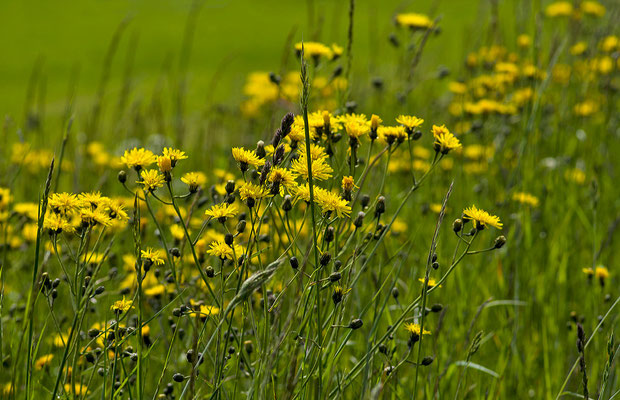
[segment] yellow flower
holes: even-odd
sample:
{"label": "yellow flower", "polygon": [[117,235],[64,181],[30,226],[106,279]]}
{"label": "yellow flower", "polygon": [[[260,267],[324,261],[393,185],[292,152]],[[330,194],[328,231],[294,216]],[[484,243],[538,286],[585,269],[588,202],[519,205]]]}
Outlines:
{"label": "yellow flower", "polygon": [[98,206],[103,205],[108,202],[108,198],[102,196],[100,192],[92,192],[80,193],[78,197],[79,202],[81,207],[90,207],[94,209],[100,207]]}
{"label": "yellow flower", "polygon": [[478,230],[484,229],[487,225],[492,226],[498,229],[502,229],[503,225],[500,221],[499,217],[491,215],[487,212],[483,210],[476,208],[474,204],[470,207],[465,209],[463,212],[464,219],[471,220],[473,221],[474,227]]}
{"label": "yellow flower", "polygon": [[461,143],[444,125],[440,126],[433,125],[432,130],[435,140],[434,144],[434,148],[437,152],[441,152],[442,154],[446,154],[450,151],[461,147]]}
{"label": "yellow flower", "polygon": [[141,257],[143,260],[147,260],[153,264],[156,265],[160,265],[164,264],[164,260],[163,258],[162,251],[158,250],[154,250],[153,248],[149,247],[145,250],[141,250]]}
{"label": "yellow flower", "polygon": [[132,301],[127,300],[126,301],[124,296],[123,299],[118,301],[114,302],[110,309],[116,313],[124,313],[133,308]]}
{"label": "yellow flower", "polygon": [[571,3],[567,1],[559,1],[549,4],[545,10],[545,14],[549,17],[554,17],[571,16],[573,12],[573,7]]}
{"label": "yellow flower", "polygon": [[71,212],[77,208],[80,204],[80,202],[75,194],[63,192],[64,193],[54,193],[49,196],[48,201],[48,206],[56,213],[60,214],[65,215]]}
{"label": "yellow flower", "polygon": [[609,272],[607,268],[602,266],[597,266],[594,273],[597,278],[602,281],[609,277]]}
{"label": "yellow flower", "polygon": [[[432,278],[429,278],[428,283],[428,285],[427,285],[429,289],[434,287],[438,285],[437,284],[436,280]],[[425,279],[426,278],[419,278],[418,280],[422,283],[424,283]],[[439,287],[441,287],[441,285],[437,286]]]}
{"label": "yellow flower", "polygon": [[589,15],[596,17],[601,17],[605,15],[607,9],[603,5],[596,1],[592,1],[586,0],[581,3],[580,8],[584,14]]}
{"label": "yellow flower", "polygon": [[228,218],[235,217],[238,211],[234,205],[226,203],[221,203],[213,206],[209,209],[205,211],[205,215],[209,216],[215,219],[218,219],[218,221],[223,222]]}
{"label": "yellow flower", "polygon": [[121,158],[121,162],[127,165],[128,168],[133,168],[139,170],[144,167],[150,165],[156,161],[156,156],[150,151],[143,148],[135,148],[130,150],[126,150]]}
{"label": "yellow flower", "polygon": [[357,187],[354,182],[354,178],[351,176],[343,176],[342,181],[342,187],[343,191],[347,192],[351,192]]}
{"label": "yellow flower", "polygon": [[65,392],[69,393],[73,393],[74,395],[83,396],[87,394],[88,393],[88,389],[86,386],[79,383],[75,383],[75,390],[74,392],[74,387],[72,384],[68,383],[64,385],[64,388]]}
{"label": "yellow flower", "polygon": [[345,130],[348,136],[353,139],[357,139],[362,136],[367,134],[369,130],[369,126],[365,123],[361,123],[357,121],[350,121],[345,124]]}
{"label": "yellow flower", "polygon": [[[312,174],[313,179],[321,180],[325,180],[330,178],[333,171],[331,167],[324,158],[312,160],[311,164],[311,168]],[[309,175],[308,170],[308,163],[305,154],[302,154],[297,160],[293,160],[291,164],[291,169],[295,175],[302,176],[302,177],[307,180]]]}
{"label": "yellow flower", "polygon": [[300,42],[295,44],[295,50],[300,54],[303,46],[304,53],[304,57],[308,59],[312,58],[316,60],[320,58],[325,58],[329,60],[334,59],[334,52],[327,45],[317,42]]}
{"label": "yellow flower", "polygon": [[377,130],[381,123],[383,122],[381,118],[377,115],[373,114],[371,117],[370,124],[372,130],[376,133]]}
{"label": "yellow flower", "polygon": [[[161,296],[166,293],[166,288],[164,285],[160,284],[146,289],[144,290],[144,294],[149,297],[157,297]],[[148,326],[147,327],[143,327],[143,335],[145,335],[145,330]]]}
{"label": "yellow flower", "polygon": [[163,173],[170,173],[173,167],[172,162],[172,161],[169,156],[162,155],[164,156],[158,156],[157,159],[157,164],[159,168],[159,170]]}
{"label": "yellow flower", "polygon": [[422,125],[424,121],[423,119],[413,116],[409,116],[401,115],[396,118],[396,122],[404,126],[408,134],[409,134],[413,133],[414,129],[416,129]]}
{"label": "yellow flower", "polygon": [[164,186],[165,179],[163,175],[156,170],[151,169],[149,170],[142,170],[140,174],[142,179],[138,183],[142,184],[146,191],[151,192],[160,187]]}
{"label": "yellow flower", "polygon": [[35,368],[39,370],[49,365],[54,357],[54,354],[48,354],[40,357],[35,361]]}
{"label": "yellow flower", "polygon": [[[324,147],[312,143],[310,147],[310,151],[311,159],[314,160],[323,159],[327,159],[328,157]],[[305,142],[300,144],[298,152],[299,156],[305,156],[307,153],[306,144]]]}
{"label": "yellow flower", "polygon": [[201,172],[188,172],[182,176],[181,181],[189,186],[190,193],[197,192],[198,188],[206,183],[207,179],[205,174]]}
{"label": "yellow flower", "polygon": [[426,29],[432,27],[433,21],[427,16],[422,14],[412,13],[403,13],[396,16],[396,23],[401,26],[407,27],[413,29]]}
{"label": "yellow flower", "polygon": [[[404,327],[406,331],[410,333],[411,335],[415,335],[420,336],[421,330],[421,328],[419,324],[413,323],[405,323]],[[424,329],[422,333],[426,335],[430,334],[431,332],[425,329]]]}
{"label": "yellow flower", "polygon": [[125,207],[121,202],[117,200],[107,199],[105,203],[105,207],[109,214],[110,218],[119,220],[124,221],[129,218],[125,209]]}
{"label": "yellow flower", "polygon": [[250,182],[244,182],[239,188],[239,193],[241,200],[245,201],[249,198],[256,200],[264,198],[269,196],[269,192],[262,186],[257,185]]}
{"label": "yellow flower", "polygon": [[573,55],[578,56],[583,54],[587,49],[587,43],[584,41],[580,41],[573,45],[570,49],[570,53]]}
{"label": "yellow flower", "polygon": [[172,167],[175,167],[177,162],[180,160],[186,159],[188,158],[183,151],[177,149],[169,148],[164,148],[162,154],[163,152],[163,156],[169,158],[171,161]]}
{"label": "yellow flower", "polygon": [[383,143],[391,145],[396,142],[401,143],[407,138],[407,134],[403,126],[380,126],[377,130],[379,140]]}
{"label": "yellow flower", "polygon": [[228,259],[232,260],[235,255],[237,258],[242,255],[243,251],[240,245],[233,244],[234,248],[234,253],[232,247],[221,241],[215,241],[210,244],[210,249],[206,251],[209,255],[218,256],[221,260]]}
{"label": "yellow flower", "polygon": [[265,160],[258,157],[255,152],[250,150],[246,150],[241,147],[233,147],[232,152],[233,158],[239,163],[239,167],[242,172],[247,171],[249,165],[256,167],[264,165]]}
{"label": "yellow flower", "polygon": [[206,305],[200,305],[199,311],[195,311],[189,314],[197,317],[204,318],[210,316],[218,315],[220,313],[220,309],[216,306]]}
{"label": "yellow flower", "polygon": [[[280,185],[290,188],[295,185],[295,178],[293,174],[290,170],[284,168],[278,167],[274,167],[270,172],[267,180],[273,184],[272,188],[278,188],[280,191]],[[271,194],[276,194],[278,193],[273,193],[273,189]]]}
{"label": "yellow flower", "polygon": [[49,213],[51,214],[46,215],[44,222],[43,228],[53,233],[58,234],[62,232],[71,233],[74,231],[73,225],[62,216],[58,214],[54,213]]}
{"label": "yellow flower", "polygon": [[349,216],[351,212],[351,207],[349,206],[347,201],[336,194],[330,191],[324,189],[318,188],[314,188],[314,197],[316,202],[321,208],[323,214],[328,214],[335,213],[337,217],[341,218]]}
{"label": "yellow flower", "polygon": [[112,220],[109,216],[109,214],[100,209],[95,209],[95,210],[88,208],[81,208],[80,211],[80,217],[83,223],[92,226],[99,224],[103,226],[111,226]]}
{"label": "yellow flower", "polygon": [[537,207],[539,203],[539,199],[536,197],[528,193],[522,192],[517,192],[513,194],[512,199],[520,203],[528,205],[532,207]]}
{"label": "yellow flower", "polygon": [[530,46],[531,44],[531,38],[529,35],[525,34],[522,34],[517,37],[517,42],[518,46],[522,48],[526,48]]}

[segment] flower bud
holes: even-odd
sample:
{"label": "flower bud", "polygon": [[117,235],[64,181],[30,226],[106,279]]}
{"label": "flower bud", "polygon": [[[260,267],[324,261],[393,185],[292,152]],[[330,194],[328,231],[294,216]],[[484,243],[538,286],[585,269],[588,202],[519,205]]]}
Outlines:
{"label": "flower bud", "polygon": [[363,325],[363,321],[360,319],[353,319],[350,323],[348,327],[353,330],[359,329]]}
{"label": "flower bud", "polygon": [[125,183],[127,179],[127,175],[125,171],[123,170],[122,170],[118,173],[117,177],[119,182],[121,183]]}
{"label": "flower bud", "polygon": [[499,249],[505,245],[506,241],[506,240],[505,236],[501,235],[497,237],[494,242],[494,247],[495,249]]}

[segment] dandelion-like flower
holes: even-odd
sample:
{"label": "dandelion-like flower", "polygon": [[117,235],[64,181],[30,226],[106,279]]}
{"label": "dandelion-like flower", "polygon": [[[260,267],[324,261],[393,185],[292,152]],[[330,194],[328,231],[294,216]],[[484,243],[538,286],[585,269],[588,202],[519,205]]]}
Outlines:
{"label": "dandelion-like flower", "polygon": [[408,134],[414,133],[413,132],[413,131],[421,126],[424,122],[424,120],[415,116],[411,116],[401,115],[396,118],[396,122],[404,126]]}
{"label": "dandelion-like flower", "polygon": [[320,206],[324,214],[335,213],[337,217],[341,218],[349,216],[351,212],[351,208],[348,204],[348,201],[342,198],[336,194],[330,191],[323,189],[319,190],[315,190],[314,195],[316,203]]}
{"label": "dandelion-like flower", "polygon": [[135,148],[130,150],[126,150],[121,158],[121,162],[125,164],[129,168],[133,168],[138,171],[143,168],[152,164],[156,161],[157,157],[150,151],[143,148]]}
{"label": "dandelion-like flower", "polygon": [[64,193],[55,193],[51,194],[48,198],[48,205],[52,211],[59,214],[66,215],[76,209],[80,204],[79,200],[75,194],[63,192]]}
{"label": "dandelion-like flower", "polygon": [[264,198],[270,195],[268,191],[262,186],[257,185],[250,182],[245,182],[238,189],[241,200],[245,201],[250,198],[256,200]]}
{"label": "dandelion-like flower", "polygon": [[195,193],[198,189],[198,188],[206,183],[207,179],[205,174],[201,172],[188,172],[181,177],[182,182],[189,186],[189,192]]}
{"label": "dandelion-like flower", "polygon": [[145,191],[152,192],[158,188],[162,187],[164,185],[165,179],[163,175],[158,171],[154,169],[148,170],[142,170],[140,174],[142,179],[137,182],[143,185]]}
{"label": "dandelion-like flower", "polygon": [[205,211],[205,215],[213,218],[219,220],[217,221],[224,222],[228,218],[235,217],[238,211],[234,205],[226,203],[221,203],[213,206],[209,209]]}
{"label": "dandelion-like flower", "polygon": [[70,233],[74,231],[74,228],[69,221],[68,221],[62,216],[55,213],[51,213],[45,217],[43,228],[47,230],[53,234],[58,234],[62,232]]}
{"label": "dandelion-like flower", "polygon": [[444,125],[440,126],[433,125],[432,131],[435,139],[434,146],[435,151],[440,152],[443,154],[446,154],[452,150],[456,149],[461,147],[461,143]]}
{"label": "dandelion-like flower", "polygon": [[[419,324],[415,323],[405,323],[404,326],[405,330],[411,334],[412,335],[416,335],[418,336],[418,338],[421,333],[421,327]],[[424,329],[422,333],[422,334],[427,335],[431,334],[431,332],[425,329]]]}
{"label": "dandelion-like flower", "polygon": [[258,157],[254,151],[248,150],[241,147],[233,147],[232,152],[233,158],[239,163],[239,167],[242,172],[247,171],[250,164],[251,166],[258,167],[264,165],[265,160]]}
{"label": "dandelion-like flower", "polygon": [[170,159],[172,164],[173,169],[175,167],[177,162],[181,160],[186,159],[188,158],[184,152],[180,150],[171,148],[164,148],[162,153],[164,157],[166,157]]}
{"label": "dandelion-like flower", "polygon": [[[311,166],[313,179],[321,180],[325,180],[329,179],[332,175],[333,170],[330,166],[325,159],[317,159],[312,161]],[[291,169],[296,175],[301,176],[307,181],[309,175],[308,170],[308,164],[306,156],[304,155],[295,160],[291,163]]]}
{"label": "dandelion-like flower", "polygon": [[162,253],[160,250],[154,250],[153,248],[149,247],[145,250],[141,250],[141,257],[143,261],[146,260],[152,264],[155,265],[160,265],[164,264],[164,261]]}
{"label": "dandelion-like flower", "polygon": [[228,259],[232,260],[235,255],[238,257],[243,254],[243,249],[238,245],[234,245],[234,253],[232,247],[225,243],[221,241],[215,241],[210,244],[210,249],[206,252],[210,255],[216,256],[222,260]]}
{"label": "dandelion-like flower", "polygon": [[396,23],[401,26],[407,27],[411,29],[427,29],[433,26],[433,21],[427,16],[422,14],[414,13],[403,13],[396,16]]}
{"label": "dandelion-like flower", "polygon": [[484,229],[487,225],[494,227],[498,229],[502,229],[503,225],[500,221],[499,217],[492,215],[485,211],[481,209],[476,208],[473,204],[471,207],[467,208],[463,211],[463,215],[465,219],[473,221],[474,227],[478,230]]}
{"label": "dandelion-like flower", "polygon": [[396,142],[401,143],[407,138],[407,134],[403,126],[380,126],[377,130],[378,137],[381,142],[391,145]]}
{"label": "dandelion-like flower", "polygon": [[121,314],[126,312],[133,308],[132,301],[128,300],[126,300],[124,296],[123,299],[118,301],[114,302],[110,309],[114,312],[118,314]]}

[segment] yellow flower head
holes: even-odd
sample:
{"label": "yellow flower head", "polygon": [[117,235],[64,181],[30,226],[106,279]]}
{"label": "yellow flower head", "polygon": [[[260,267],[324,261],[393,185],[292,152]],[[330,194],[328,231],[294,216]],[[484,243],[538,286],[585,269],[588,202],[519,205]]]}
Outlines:
{"label": "yellow flower head", "polygon": [[141,257],[143,261],[147,260],[154,265],[160,265],[164,264],[164,260],[163,258],[162,251],[158,250],[154,250],[153,248],[149,247],[145,250],[141,250]]}
{"label": "yellow flower head", "polygon": [[256,167],[264,165],[265,160],[258,157],[255,152],[250,150],[246,150],[241,147],[233,147],[232,152],[233,158],[239,163],[239,167],[242,172],[247,171],[249,165]]}
{"label": "yellow flower head", "polygon": [[409,134],[419,127],[423,124],[424,120],[420,118],[414,116],[410,116],[400,115],[400,116],[396,118],[396,122],[400,124],[405,127],[405,128]]}
{"label": "yellow flower head", "polygon": [[343,176],[342,181],[342,187],[343,191],[348,192],[352,192],[357,186],[355,185],[354,178],[351,176]]}
{"label": "yellow flower head", "polygon": [[380,126],[377,131],[379,140],[383,143],[386,143],[390,145],[396,142],[401,143],[407,138],[407,134],[403,126]]}
{"label": "yellow flower head", "polygon": [[135,148],[130,150],[126,150],[121,158],[121,162],[127,165],[128,168],[133,168],[139,170],[144,167],[153,164],[156,160],[156,156],[150,151],[143,148]]}
{"label": "yellow flower head", "polygon": [[[334,52],[327,45],[317,42],[300,42],[295,44],[295,50],[300,54],[303,46],[304,53],[304,57],[308,59],[312,58],[316,60],[323,58],[330,60],[334,58]],[[342,52],[340,49],[340,53]]]}
{"label": "yellow flower head", "polygon": [[351,121],[346,123],[345,124],[345,130],[348,136],[353,139],[358,139],[358,138],[367,134],[369,130],[369,126],[365,123],[361,123],[357,121]]}
{"label": "yellow flower head", "polygon": [[381,123],[383,122],[381,118],[377,115],[373,114],[371,117],[370,124],[372,130],[376,132]]}
{"label": "yellow flower head", "polygon": [[228,259],[233,260],[233,257],[238,257],[242,255],[243,251],[240,245],[233,244],[234,248],[234,252],[232,247],[225,243],[221,241],[215,241],[210,244],[210,249],[206,251],[210,255],[216,256],[222,260]]}
{"label": "yellow flower head", "polygon": [[108,213],[101,209],[82,208],[80,211],[80,217],[83,223],[87,225],[93,226],[99,224],[103,226],[109,226],[113,223]]}
{"label": "yellow flower head", "polygon": [[[333,171],[331,167],[324,158],[312,160],[311,167],[312,175],[313,179],[321,180],[325,180],[330,178]],[[308,170],[308,163],[305,153],[296,160],[291,163],[291,169],[295,175],[302,176],[302,177],[307,180],[309,175]]]}
{"label": "yellow flower head", "polygon": [[[411,335],[416,335],[419,337],[421,333],[421,328],[419,324],[413,323],[405,323],[404,327],[407,332]],[[424,329],[422,333],[423,334],[428,336],[431,332],[425,329]]]}
{"label": "yellow flower head", "polygon": [[446,154],[450,151],[461,147],[461,143],[444,125],[440,126],[433,125],[432,130],[435,139],[434,144],[434,150],[443,154]]}
{"label": "yellow flower head", "polygon": [[609,272],[607,268],[602,266],[597,266],[595,269],[594,273],[597,278],[602,281],[609,277]]}
{"label": "yellow flower head", "polygon": [[201,172],[188,172],[182,176],[181,181],[189,186],[190,193],[197,192],[198,188],[206,183],[207,179],[205,174]]}
{"label": "yellow flower head", "polygon": [[227,218],[231,218],[235,217],[238,211],[234,205],[226,203],[221,203],[213,206],[209,209],[205,211],[205,215],[217,219],[221,222],[224,222]]}
{"label": "yellow flower head", "polygon": [[216,306],[208,305],[200,305],[199,310],[200,311],[195,311],[189,314],[197,317],[204,318],[211,316],[217,315],[220,313],[220,309]]}
{"label": "yellow flower head", "polygon": [[54,193],[49,196],[48,201],[48,205],[54,212],[59,214],[66,215],[76,209],[80,204],[76,195],[74,194],[64,192],[62,193]]}
{"label": "yellow flower head", "polygon": [[54,357],[54,354],[48,354],[40,357],[35,361],[35,368],[39,370],[49,365]]}
{"label": "yellow flower head", "polygon": [[[276,167],[271,170],[267,179],[270,182],[274,185],[280,188],[280,185],[290,188],[294,186],[295,184],[293,172],[287,169],[279,167]],[[273,192],[272,192],[272,194],[278,194]]]}
{"label": "yellow flower head", "polygon": [[132,301],[128,300],[125,300],[125,297],[122,298],[124,299],[114,302],[110,309],[116,313],[120,313],[118,314],[124,313],[128,311],[132,308],[133,308]]}
{"label": "yellow flower head", "polygon": [[[429,278],[428,283],[428,285],[427,285],[429,289],[433,288],[433,287],[437,286],[437,282],[435,279],[431,278]],[[418,280],[422,283],[424,283],[425,279],[426,278],[419,278]],[[441,287],[441,285],[438,286]]]}
{"label": "yellow flower head", "polygon": [[549,4],[545,10],[545,14],[549,17],[560,17],[571,16],[573,12],[573,7],[570,1],[558,1],[553,3]]}
{"label": "yellow flower head", "polygon": [[337,217],[342,218],[349,216],[351,212],[351,208],[348,204],[347,200],[342,198],[336,194],[330,191],[316,187],[318,188],[314,188],[314,198],[316,202],[321,208],[323,214],[330,214],[334,213]]}
{"label": "yellow flower head", "polygon": [[158,171],[154,169],[148,170],[142,170],[140,174],[142,179],[138,183],[142,184],[145,191],[152,192],[156,189],[164,185],[165,179],[163,175]]}
{"label": "yellow flower head", "polygon": [[463,214],[464,218],[468,220],[472,220],[475,228],[479,230],[484,229],[487,225],[492,226],[498,229],[502,229],[503,225],[500,221],[499,217],[491,215],[487,212],[481,209],[477,209],[475,205],[472,205],[471,207],[464,209]]}
{"label": "yellow flower head", "polygon": [[249,198],[256,200],[264,198],[270,195],[268,191],[262,186],[257,185],[250,182],[245,182],[238,189],[241,200],[245,201]]}
{"label": "yellow flower head", "polygon": [[163,173],[170,173],[173,167],[171,158],[169,156],[163,155],[157,157],[157,164],[159,168],[159,170]]}
{"label": "yellow flower head", "polygon": [[164,148],[162,153],[164,157],[166,157],[170,159],[172,164],[172,167],[175,167],[177,162],[180,160],[186,159],[188,158],[184,152],[180,150],[171,148]]}
{"label": "yellow flower head", "polygon": [[70,222],[65,219],[65,217],[55,213],[51,213],[46,216],[44,222],[43,228],[54,234],[58,234],[62,232],[70,233],[74,231],[74,228]]}
{"label": "yellow flower head", "polygon": [[412,13],[403,13],[396,16],[396,23],[401,26],[407,27],[411,29],[427,29],[433,26],[433,21],[427,16],[422,14]]}

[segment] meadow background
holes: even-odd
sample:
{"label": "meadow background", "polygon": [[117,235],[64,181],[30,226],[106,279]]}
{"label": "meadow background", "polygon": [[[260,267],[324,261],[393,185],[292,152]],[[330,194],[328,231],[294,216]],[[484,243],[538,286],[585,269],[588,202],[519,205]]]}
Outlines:
{"label": "meadow background", "polygon": [[[569,51],[581,39],[590,47],[582,59],[599,58],[604,37],[619,34],[620,6],[614,1],[601,2],[607,8],[603,18],[580,20],[578,29],[567,20],[544,17],[546,1],[378,1],[356,0],[348,99],[356,103],[355,112],[380,115],[388,126],[401,114],[424,117],[422,145],[432,152],[431,124],[446,124],[462,141],[465,150],[447,155],[450,167],[438,168],[406,204],[394,242],[382,247],[370,273],[364,275],[341,318],[350,320],[371,304],[376,314],[364,316],[364,327],[344,339],[335,380],[344,377],[392,325],[395,315],[418,296],[441,204],[451,183],[453,187],[438,240],[440,268],[450,266],[456,241],[451,225],[473,203],[502,218],[503,231],[482,230],[479,249],[487,248],[500,233],[508,240],[503,248],[466,258],[427,303],[443,305],[443,312],[429,314],[431,336],[423,355],[433,356],[434,363],[421,371],[421,383],[413,385],[418,368],[394,360],[407,356],[407,338],[402,328],[395,333],[394,359],[376,353],[362,377],[354,376],[342,394],[333,381],[324,391],[312,389],[315,377],[308,378],[302,389],[286,387],[277,378],[258,387],[229,371],[236,395],[260,398],[322,398],[334,393],[345,398],[558,398],[583,397],[582,374],[578,366],[577,321],[593,339],[584,353],[591,398],[619,398],[618,361],[609,361],[618,348],[610,338],[618,326],[618,255],[620,218],[618,92],[620,46],[609,52],[612,68],[589,79],[566,81],[553,72],[557,64],[573,65],[581,59]],[[48,168],[22,166],[14,161],[14,142],[24,142],[58,157],[62,150],[71,165],[54,183],[59,192],[101,191],[106,196],[126,195],[116,178],[119,168],[98,163],[86,146],[97,141],[111,157],[120,157],[126,149],[143,146],[157,153],[165,146],[180,148],[190,157],[182,162],[183,172],[194,170],[206,173],[205,204],[211,207],[210,186],[241,178],[229,149],[238,145],[254,150],[259,139],[268,143],[286,111],[301,112],[296,101],[267,106],[250,119],[241,112],[247,76],[255,71],[282,73],[301,69],[292,46],[302,40],[347,45],[349,1],[67,1],[0,1],[0,113],[4,116],[0,144],[0,187],[10,187],[13,202],[36,202],[43,190]],[[550,78],[531,83],[535,94],[517,112],[460,117],[450,111],[456,97],[451,81],[470,82],[478,73],[464,66],[469,53],[494,44],[531,61]],[[1,384],[25,381],[25,365],[13,365],[28,291],[32,290],[33,240],[7,245],[3,246],[2,347]],[[5,390],[2,396],[20,398],[52,395],[62,353],[53,343],[52,327],[41,328],[48,308],[40,304],[36,333],[45,332],[36,354],[55,354],[53,361],[35,369],[26,392]],[[395,14],[412,11],[440,18],[441,32],[431,34],[410,82],[407,77],[411,60],[407,32],[393,24]],[[146,378],[148,397],[173,398],[164,388],[178,371],[188,375],[185,354],[192,345],[189,337],[177,343],[162,385],[153,390],[163,364],[168,362],[167,347],[153,347],[153,375]],[[373,200],[385,194],[391,216],[409,186],[409,177],[401,170],[383,172],[383,166],[371,176],[368,191]],[[100,300],[99,319],[121,295],[120,276],[105,281],[106,291]],[[64,333],[71,323],[67,290],[55,306]],[[274,376],[284,376],[295,346],[286,341],[286,352],[276,363]],[[133,250],[130,228],[112,251],[118,257]],[[54,278],[62,275],[48,247],[40,258]],[[62,395],[76,398],[102,395],[94,385],[89,393],[75,393],[75,385]],[[592,112],[576,115],[575,106],[591,98],[596,103]],[[199,380],[198,398],[215,396],[213,386]],[[316,72],[329,76],[337,64],[346,65],[346,50],[342,57]],[[584,270],[605,267],[604,286]],[[292,277],[290,269],[277,274],[279,289]],[[527,34],[534,42],[521,48],[516,41],[520,34]],[[287,294],[282,309],[291,310],[298,300]],[[188,285],[196,299],[207,297],[201,287]],[[468,145],[483,161],[474,165],[467,154]],[[400,262],[395,283],[383,268],[395,267]],[[166,344],[172,333],[163,328],[156,333]],[[144,315],[152,316],[162,308],[149,303]],[[338,97],[333,115],[344,113],[342,97]],[[518,199],[515,193],[535,196],[535,204]],[[397,363],[400,369],[393,379],[387,369]],[[149,245],[159,246],[149,225]],[[229,385],[221,398],[235,398]],[[403,99],[398,96],[412,83],[411,93]],[[390,34],[398,38],[399,46],[390,44]],[[471,353],[476,337],[481,348]],[[130,389],[119,396],[135,398]],[[310,100],[310,112],[321,108]],[[114,385],[105,375],[103,387]],[[380,77],[382,89],[372,84]],[[96,367],[83,367],[87,375]],[[419,309],[410,316],[418,321]],[[169,214],[165,223],[175,223]]]}

